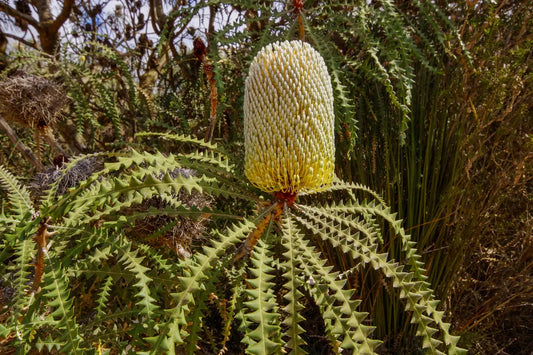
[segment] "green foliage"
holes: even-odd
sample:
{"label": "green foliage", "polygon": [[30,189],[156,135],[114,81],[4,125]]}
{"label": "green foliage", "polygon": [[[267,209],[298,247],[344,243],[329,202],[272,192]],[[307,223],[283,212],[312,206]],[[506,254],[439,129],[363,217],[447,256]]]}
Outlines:
{"label": "green foliage", "polygon": [[252,277],[247,279],[250,289],[245,290],[247,300],[243,303],[246,307],[242,329],[245,333],[245,340],[248,344],[247,348],[247,352],[254,354],[264,354],[280,352],[281,346],[281,331],[279,321],[279,316],[274,291],[273,293],[274,282],[271,282],[275,270],[272,266],[273,259],[271,254],[262,241],[259,241],[251,256],[249,272]]}
{"label": "green foliage", "polygon": [[[1,215],[2,221],[1,225],[5,227],[0,230],[4,233],[13,232],[22,221],[27,218],[28,212],[30,215],[34,213],[33,207],[28,190],[23,186],[19,182],[5,167],[0,166],[0,184],[4,190],[8,193],[8,201],[10,213],[9,216]],[[5,207],[3,205],[2,211]]]}
{"label": "green foliage", "polygon": [[[241,339],[247,353],[264,354],[281,352],[308,353],[313,346],[306,341],[301,312],[305,306],[305,294],[309,294],[321,311],[331,350],[352,349],[359,353],[373,353],[381,342],[371,337],[373,327],[366,324],[367,313],[361,311],[354,291],[338,271],[326,265],[327,261],[314,246],[320,240],[364,265],[370,265],[401,291],[399,295],[417,327],[422,347],[432,353],[462,353],[440,311],[411,242],[390,210],[375,202],[358,201],[353,195],[343,202],[315,207],[299,203],[291,207],[276,200],[271,207],[242,210],[243,216],[232,216],[224,206],[200,210],[180,202],[181,194],[200,193],[231,200],[257,204],[255,189],[244,183],[229,163],[229,159],[212,144],[177,135],[161,135],[165,139],[189,146],[189,152],[168,155],[130,150],[109,154],[103,167],[59,196],[54,184],[38,206],[38,214],[30,213],[32,206],[23,187],[2,167],[2,184],[9,198],[1,228],[12,229],[12,219],[17,221],[13,237],[2,237],[3,250],[2,284],[13,289],[14,296],[9,303],[10,317],[3,325],[20,353],[45,348],[74,353],[97,349],[121,352],[128,346],[140,353],[174,353],[181,347],[191,353],[205,346],[218,351],[224,348],[230,332]],[[212,216],[210,237],[190,245],[192,256],[181,260],[175,252],[148,243],[136,231],[144,217],[159,215],[200,217],[206,213]],[[380,218],[402,239],[405,260],[400,265],[379,250]],[[239,247],[251,234],[261,238],[248,257],[235,259]],[[332,191],[364,190],[376,195],[364,187],[338,181]],[[156,204],[155,197],[174,204]],[[43,244],[38,241],[43,234],[50,238]],[[195,174],[184,174],[184,168],[194,169]],[[36,260],[41,253],[44,258],[42,267]],[[65,169],[73,169],[77,162],[70,162]],[[232,305],[221,312],[228,299]],[[240,328],[233,323],[239,319]]]}
{"label": "green foliage", "polygon": [[[467,2],[449,3],[440,9],[427,2],[405,2],[396,6],[401,18],[412,27],[418,55],[412,62],[413,70],[409,116],[404,146],[399,139],[397,125],[402,113],[387,103],[385,92],[364,86],[369,95],[358,103],[357,117],[369,118],[359,120],[359,147],[348,159],[338,160],[339,177],[366,185],[383,195],[385,201],[398,213],[427,266],[427,281],[432,284],[439,298],[446,299],[453,290],[466,257],[472,254],[473,246],[479,247],[479,241],[490,235],[483,244],[497,243],[497,247],[485,249],[502,251],[502,245],[510,245],[494,239],[494,227],[483,227],[481,222],[502,213],[498,200],[505,198],[525,184],[524,178],[510,178],[524,160],[524,154],[530,154],[531,149],[523,134],[531,125],[527,123],[531,115],[522,103],[531,102],[531,90],[526,89],[531,79],[530,71],[531,57],[522,56],[528,49],[530,31],[524,30],[531,21],[531,6],[521,2],[500,2],[474,5]],[[379,336],[386,337],[386,345],[392,353],[411,347],[406,333],[417,332],[404,315],[402,307],[389,292],[373,287],[382,281],[364,270],[355,276],[361,285],[362,307],[373,313]],[[399,260],[402,250],[395,235],[385,231],[383,237],[391,256]],[[479,298],[480,293],[470,285],[465,288],[479,303],[471,309],[470,317],[477,318],[487,304]],[[481,270],[463,269],[467,274],[482,275],[487,273],[487,265],[478,261],[484,257],[472,256],[473,263],[480,265]],[[350,265],[350,260],[338,256],[339,264]],[[495,282],[489,288],[493,290],[500,288],[503,282]],[[502,351],[492,348],[479,353],[491,353]],[[487,332],[494,335],[494,327],[486,326]],[[525,268],[512,274],[528,274]],[[465,324],[474,325],[475,321],[465,319]],[[494,317],[494,324],[500,324],[500,317]],[[523,259],[516,257],[513,268]],[[526,194],[520,193],[522,201],[527,201]],[[517,245],[524,242],[523,237],[518,237]],[[460,318],[465,313],[458,310],[457,314]],[[521,291],[514,294],[532,294]],[[362,192],[354,192],[361,198]],[[513,229],[520,223],[513,223]]]}

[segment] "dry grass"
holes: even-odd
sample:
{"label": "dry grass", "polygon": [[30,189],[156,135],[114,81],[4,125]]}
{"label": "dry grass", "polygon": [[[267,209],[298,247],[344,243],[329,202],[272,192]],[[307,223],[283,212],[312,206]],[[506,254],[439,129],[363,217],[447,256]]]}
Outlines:
{"label": "dry grass", "polygon": [[453,297],[454,308],[453,312],[458,330],[466,334],[466,338],[470,338],[472,354],[531,354],[533,347],[533,277],[533,218],[529,209],[532,201],[532,189],[523,187],[510,195],[507,200],[508,210],[502,208],[499,214],[487,215],[484,222],[490,227],[468,254],[461,276],[456,285]]}
{"label": "dry grass", "polygon": [[[528,74],[533,62],[531,55],[516,49],[521,42],[507,46],[508,52],[486,61],[487,52],[478,53],[473,66],[462,78],[464,85],[460,87],[468,92],[463,120],[471,120],[468,138],[464,143],[462,152],[467,158],[463,174],[456,187],[456,217],[454,226],[455,232],[465,242],[462,268],[451,294],[450,304],[455,328],[469,344],[471,354],[533,355],[533,255],[533,219],[531,207],[533,203],[533,141],[531,137],[533,126],[531,115],[533,108],[533,77]],[[493,33],[495,44],[501,47],[500,38],[511,38],[518,41],[520,36],[503,36],[499,34],[507,27],[496,27]]]}
{"label": "dry grass", "polygon": [[488,125],[479,131],[480,142],[473,145],[482,146],[474,162],[465,168],[468,172],[458,187],[459,200],[454,230],[465,243],[462,268],[452,291],[450,309],[454,319],[455,328],[469,344],[472,354],[498,354],[527,355],[532,354],[533,344],[533,261],[533,217],[531,211],[533,200],[533,188],[532,143],[528,133],[533,127],[527,114],[519,114]]}
{"label": "dry grass", "polygon": [[533,274],[533,217],[530,210],[533,197],[531,185],[523,184],[505,191],[502,202],[480,217],[484,232],[477,242],[468,251],[460,278],[456,284],[453,295],[455,326],[471,342],[471,354],[531,354],[533,346]]}

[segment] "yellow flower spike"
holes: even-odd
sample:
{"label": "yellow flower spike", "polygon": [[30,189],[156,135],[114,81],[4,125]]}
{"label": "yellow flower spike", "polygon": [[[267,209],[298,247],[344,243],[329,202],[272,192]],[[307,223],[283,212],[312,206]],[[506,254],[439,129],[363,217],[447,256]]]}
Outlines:
{"label": "yellow flower spike", "polygon": [[294,195],[301,191],[319,191],[328,187],[332,182],[334,174],[334,118],[332,83],[322,56],[307,43],[300,41],[285,41],[268,45],[259,52],[251,64],[245,86],[244,109],[245,153],[245,173],[250,182],[265,192],[279,192]]}

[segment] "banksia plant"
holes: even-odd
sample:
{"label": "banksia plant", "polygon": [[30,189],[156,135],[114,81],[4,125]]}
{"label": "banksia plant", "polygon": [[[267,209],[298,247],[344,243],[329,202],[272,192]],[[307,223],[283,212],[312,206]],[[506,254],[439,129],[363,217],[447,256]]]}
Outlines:
{"label": "banksia plant", "polygon": [[[381,340],[372,338],[373,327],[347,277],[370,268],[384,276],[386,290],[399,297],[417,328],[420,348],[431,354],[464,354],[457,344],[459,337],[452,335],[430,287],[413,241],[380,196],[364,186],[345,183],[334,177],[333,103],[330,80],[321,55],[308,44],[297,41],[272,44],[261,50],[251,65],[245,89],[245,173],[251,185],[216,145],[185,136],[159,134],[160,138],[180,144],[180,154],[129,151],[109,153],[104,168],[57,197],[58,183],[53,183],[35,212],[26,190],[7,170],[0,167],[0,183],[9,197],[0,219],[0,229],[3,233],[0,273],[14,294],[0,332],[20,354],[45,347],[54,352],[83,353],[91,350],[153,354],[197,353],[302,354],[310,352],[339,353],[345,348],[355,354],[375,354]],[[191,257],[184,258],[152,247],[149,242],[173,226],[165,226],[144,237],[135,232],[136,221],[155,216],[224,219],[210,224],[210,237],[202,239],[202,245],[191,245]],[[205,194],[217,201],[201,210],[173,198],[183,192]],[[391,260],[380,238],[385,228],[395,234],[402,251],[402,260]],[[320,252],[327,244],[353,262],[341,274]],[[303,317],[312,309],[322,324],[310,327]],[[165,203],[149,209],[134,208],[156,197]],[[323,193],[339,198],[331,203],[313,203],[325,200]],[[196,174],[173,174],[176,169],[193,169]],[[157,134],[143,133],[138,138],[149,139]],[[91,299],[97,309],[83,307]],[[355,190],[368,197],[358,201]],[[31,280],[33,267],[39,280]]]}

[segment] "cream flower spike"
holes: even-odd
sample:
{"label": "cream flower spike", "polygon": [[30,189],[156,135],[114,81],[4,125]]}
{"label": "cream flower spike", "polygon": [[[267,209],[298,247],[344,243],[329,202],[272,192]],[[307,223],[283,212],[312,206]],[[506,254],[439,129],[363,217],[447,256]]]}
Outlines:
{"label": "cream flower spike", "polygon": [[245,85],[244,108],[245,156],[245,173],[250,182],[265,192],[279,192],[294,195],[301,191],[313,192],[323,190],[331,184],[334,176],[334,118],[332,83],[322,56],[308,44],[301,41],[286,41],[271,44],[262,49],[253,60]]}

